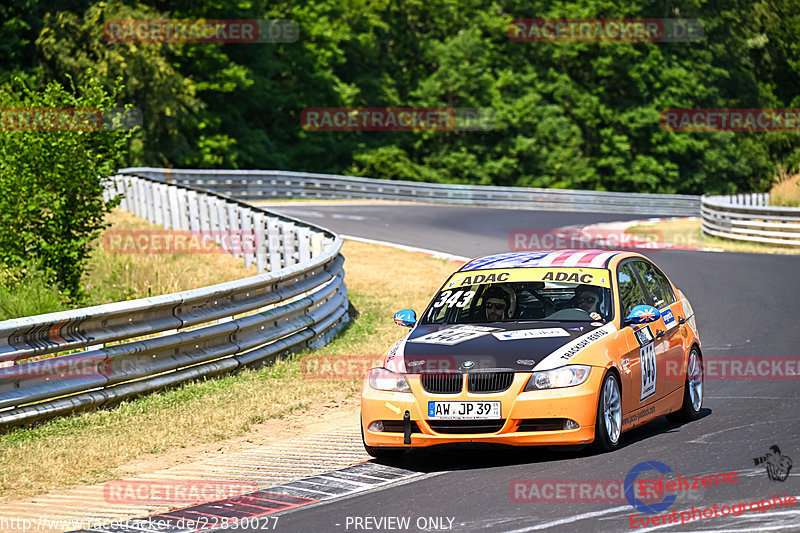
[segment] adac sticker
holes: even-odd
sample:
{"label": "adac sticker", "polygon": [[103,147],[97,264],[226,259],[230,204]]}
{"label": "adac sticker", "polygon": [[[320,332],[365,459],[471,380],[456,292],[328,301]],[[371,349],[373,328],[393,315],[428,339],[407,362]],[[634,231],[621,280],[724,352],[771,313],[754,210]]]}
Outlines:
{"label": "adac sticker", "polygon": [[569,267],[562,268],[525,268],[484,270],[457,272],[451,276],[444,288],[463,287],[481,284],[509,282],[532,282],[536,281],[562,283],[577,283],[605,287],[610,287],[609,279],[610,279],[609,271],[605,269]]}
{"label": "adac sticker", "polygon": [[562,328],[541,328],[537,329],[516,330],[491,333],[494,337],[501,341],[512,340],[538,338],[565,337],[570,335]]}

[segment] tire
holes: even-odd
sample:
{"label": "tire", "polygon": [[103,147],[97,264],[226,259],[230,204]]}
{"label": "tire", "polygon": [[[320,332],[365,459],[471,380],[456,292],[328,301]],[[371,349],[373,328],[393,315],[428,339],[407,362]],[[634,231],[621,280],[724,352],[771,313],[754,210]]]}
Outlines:
{"label": "tire", "polygon": [[366,444],[364,437],[363,423],[361,423],[361,431],[362,443],[367,453],[371,456],[378,460],[398,460],[402,457],[406,450],[402,448],[371,447]]}
{"label": "tire", "polygon": [[667,415],[667,419],[671,422],[676,423],[693,421],[698,419],[702,408],[703,396],[703,377],[702,358],[696,347],[691,349],[687,363],[686,378],[684,388],[683,403],[679,410]]}
{"label": "tire", "polygon": [[594,445],[600,452],[607,452],[615,450],[619,447],[621,439],[621,421],[622,417],[621,390],[618,379],[615,373],[608,371],[603,380],[599,395],[595,429],[595,436]]}

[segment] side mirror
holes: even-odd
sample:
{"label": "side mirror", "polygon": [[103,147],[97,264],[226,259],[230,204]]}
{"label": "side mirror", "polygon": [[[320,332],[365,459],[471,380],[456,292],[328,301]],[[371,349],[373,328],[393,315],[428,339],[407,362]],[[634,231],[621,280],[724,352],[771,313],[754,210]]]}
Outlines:
{"label": "side mirror", "polygon": [[416,324],[417,318],[414,310],[410,309],[404,309],[395,313],[394,318],[395,323],[401,326],[412,328]]}
{"label": "side mirror", "polygon": [[647,324],[659,319],[661,315],[659,310],[655,307],[648,305],[637,305],[631,309],[630,313],[623,321],[623,327],[629,325]]}

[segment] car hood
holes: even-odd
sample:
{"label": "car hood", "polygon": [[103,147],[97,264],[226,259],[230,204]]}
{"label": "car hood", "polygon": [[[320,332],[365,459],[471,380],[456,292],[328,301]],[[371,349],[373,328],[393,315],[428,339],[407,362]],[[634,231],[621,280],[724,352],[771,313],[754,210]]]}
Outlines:
{"label": "car hood", "polygon": [[612,324],[603,325],[598,322],[569,322],[492,323],[461,325],[417,325],[409,335],[393,347],[387,356],[387,363],[404,363],[401,368],[408,373],[447,371],[473,371],[483,369],[510,369],[516,371],[542,370],[562,366],[585,348],[617,330]]}

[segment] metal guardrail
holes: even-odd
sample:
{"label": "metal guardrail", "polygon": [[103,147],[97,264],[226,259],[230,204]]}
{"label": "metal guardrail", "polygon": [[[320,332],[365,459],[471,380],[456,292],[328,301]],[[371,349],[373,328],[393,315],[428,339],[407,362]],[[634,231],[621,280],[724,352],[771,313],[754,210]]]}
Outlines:
{"label": "metal guardrail", "polygon": [[734,240],[796,247],[800,247],[800,208],[768,206],[769,193],[722,196],[702,196],[702,228],[704,233],[717,237]]}
{"label": "metal guardrail", "polygon": [[166,182],[197,186],[220,192],[249,201],[297,198],[322,199],[377,199],[520,208],[562,211],[584,211],[639,214],[665,216],[697,216],[700,210],[700,197],[691,195],[625,193],[535,188],[426,183],[283,171],[164,169],[142,167],[124,169],[120,172],[134,173]]}
{"label": "metal guardrail", "polygon": [[217,194],[168,184],[141,177],[122,175],[114,177],[106,198],[125,192],[122,207],[169,229],[202,231],[252,231],[262,238],[258,249],[242,254],[246,264],[258,264],[260,274],[239,280],[182,292],[0,322],[0,426],[9,426],[106,404],[202,376],[211,376],[252,364],[268,362],[292,352],[323,345],[349,320],[340,237],[325,229]]}

